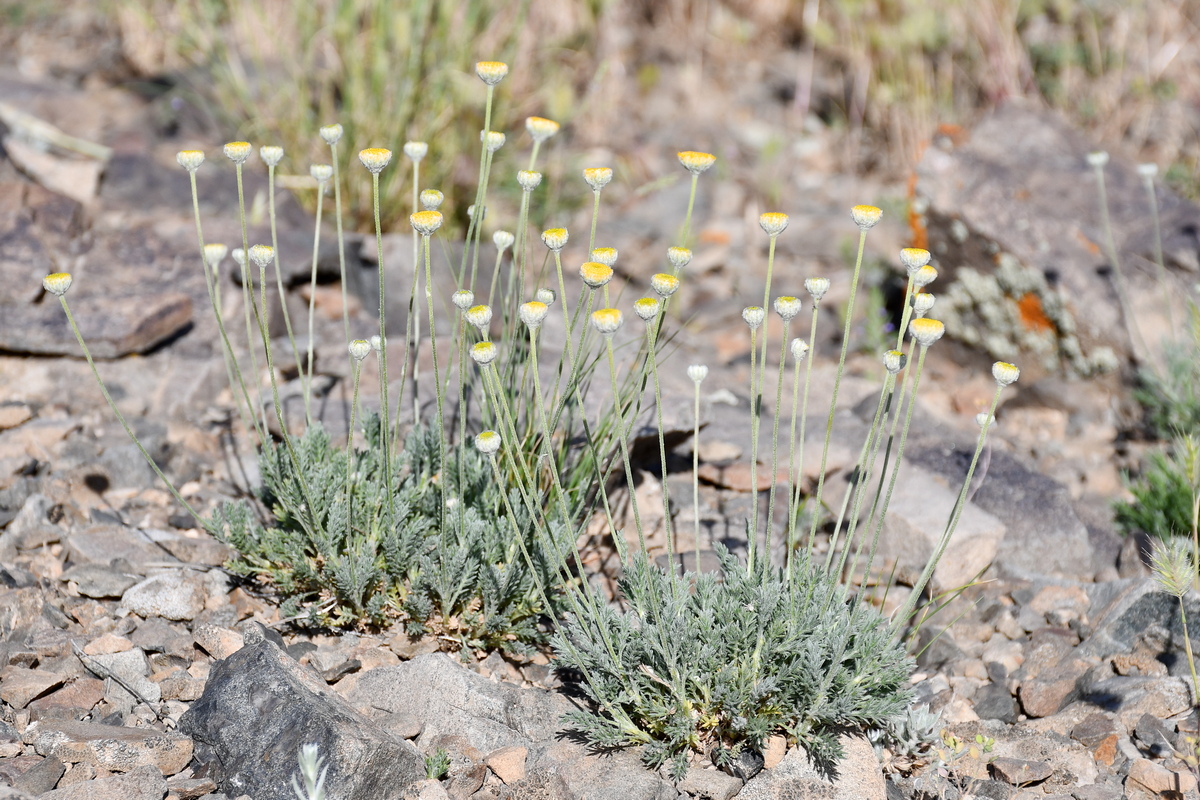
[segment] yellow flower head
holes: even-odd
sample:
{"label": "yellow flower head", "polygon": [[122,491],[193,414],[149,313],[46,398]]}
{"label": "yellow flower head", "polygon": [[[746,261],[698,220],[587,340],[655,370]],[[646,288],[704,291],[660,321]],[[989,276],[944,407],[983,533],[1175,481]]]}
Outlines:
{"label": "yellow flower head", "polygon": [[592,260],[611,267],[615,264],[618,257],[618,252],[616,248],[610,247],[600,247],[592,250]]}
{"label": "yellow flower head", "polygon": [[774,308],[781,318],[786,322],[788,322],[800,313],[802,306],[802,301],[793,296],[783,296],[776,298],[774,304]]}
{"label": "yellow flower head", "polygon": [[706,171],[712,167],[716,159],[715,155],[709,153],[694,151],[681,151],[677,153],[678,159],[682,166],[694,175],[698,175]]}
{"label": "yellow flower head", "polygon": [[383,148],[368,148],[360,151],[359,156],[360,162],[373,174],[378,174],[387,166],[390,161],[392,154],[390,150]]}
{"label": "yellow flower head", "polygon": [[909,329],[914,339],[923,347],[928,347],[942,337],[944,333],[944,325],[939,321],[928,318],[919,318],[911,321]]}
{"label": "yellow flower head", "polygon": [[645,322],[649,322],[657,317],[661,306],[661,302],[658,298],[650,297],[644,297],[634,302],[634,308],[635,314]]}
{"label": "yellow flower head", "polygon": [[420,192],[419,196],[419,200],[424,210],[430,211],[434,211],[438,210],[444,201],[444,195],[440,190],[434,189],[425,189]]}
{"label": "yellow flower head", "polygon": [[668,261],[676,270],[681,269],[689,264],[692,258],[692,251],[686,247],[678,246],[673,246],[668,248]]}
{"label": "yellow flower head", "polygon": [[787,227],[789,222],[789,218],[787,214],[776,212],[768,212],[760,215],[759,223],[761,228],[771,237],[775,237],[782,233]]}
{"label": "yellow flower head", "polygon": [[876,225],[880,221],[883,212],[880,208],[868,205],[857,205],[852,208],[851,215],[856,225],[863,231],[868,230]]}
{"label": "yellow flower head", "polygon": [[468,322],[473,325],[482,333],[486,332],[492,318],[493,313],[491,307],[485,304],[480,304],[468,308],[464,313]]}
{"label": "yellow flower head", "polygon": [[582,279],[589,288],[596,289],[605,285],[613,278],[613,272],[612,268],[605,264],[598,262],[586,262],[581,265],[579,272]]}
{"label": "yellow flower head", "polygon": [[348,348],[350,354],[355,361],[360,362],[366,358],[372,350],[371,344],[368,340],[360,339],[356,339],[349,343]]}
{"label": "yellow flower head", "polygon": [[252,152],[252,147],[249,142],[239,141],[224,144],[223,151],[226,156],[236,164],[240,165],[245,163]]}
{"label": "yellow flower head", "polygon": [[43,288],[49,293],[59,297],[64,296],[71,286],[73,281],[72,274],[64,272],[49,274],[43,278]]}
{"label": "yellow flower head", "polygon": [[481,61],[476,63],[475,70],[478,77],[487,85],[493,86],[499,83],[508,73],[509,67],[505,62],[495,61]]}
{"label": "yellow flower head", "polygon": [[651,286],[654,291],[662,297],[666,298],[672,295],[679,289],[680,283],[679,279],[672,275],[664,273],[658,273],[651,277]]}
{"label": "yellow flower head", "polygon": [[536,330],[544,321],[548,313],[548,306],[544,303],[536,300],[525,303],[520,306],[519,313],[520,319],[531,329]]}
{"label": "yellow flower head", "polygon": [[600,333],[606,336],[611,336],[618,330],[623,322],[623,317],[622,313],[619,309],[611,308],[597,310],[591,314],[591,319],[593,327]]}
{"label": "yellow flower head", "polygon": [[552,120],[535,116],[526,117],[525,124],[526,130],[536,142],[543,142],[556,134],[560,129],[560,125]]}
{"label": "yellow flower head", "polygon": [[500,448],[502,443],[502,439],[499,433],[493,430],[488,430],[482,432],[476,436],[474,440],[476,448],[485,455],[493,458]]}
{"label": "yellow flower head", "polygon": [[176,158],[178,164],[189,172],[194,173],[204,161],[205,157],[203,152],[199,150],[182,150],[177,153]]}
{"label": "yellow flower head", "polygon": [[441,227],[443,220],[442,214],[438,211],[424,210],[410,215],[410,221],[412,226],[417,233],[423,236],[430,236]]}
{"label": "yellow flower head", "polygon": [[492,363],[498,355],[498,349],[496,345],[489,341],[483,341],[472,346],[470,353],[473,360],[480,366],[486,366]]}
{"label": "yellow flower head", "polygon": [[566,245],[569,238],[569,234],[566,228],[554,228],[543,231],[542,236],[542,241],[550,250],[558,252],[562,250]]}
{"label": "yellow flower head", "polygon": [[611,168],[600,168],[595,167],[583,169],[583,175],[585,180],[594,191],[599,191],[611,181],[613,176],[613,172]]}
{"label": "yellow flower head", "polygon": [[1004,387],[1012,384],[1019,378],[1020,370],[1012,363],[998,361],[993,364],[992,373],[995,380],[999,386]]}
{"label": "yellow flower head", "polygon": [[931,256],[930,251],[920,248],[903,248],[900,252],[900,259],[909,275],[911,275],[929,263]]}

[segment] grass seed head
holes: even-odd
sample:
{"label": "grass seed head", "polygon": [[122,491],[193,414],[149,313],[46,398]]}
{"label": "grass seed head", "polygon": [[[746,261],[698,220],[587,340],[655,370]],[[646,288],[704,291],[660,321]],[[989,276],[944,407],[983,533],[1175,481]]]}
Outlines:
{"label": "grass seed head", "polygon": [[694,175],[702,174],[712,167],[716,160],[715,155],[709,153],[694,151],[681,151],[677,153],[678,159],[682,166]]}
{"label": "grass seed head", "polygon": [[601,334],[607,337],[611,337],[621,326],[623,322],[623,314],[619,309],[611,308],[597,310],[591,314],[591,320],[593,327]]}
{"label": "grass seed head", "polygon": [[785,322],[789,322],[799,314],[802,308],[802,301],[793,296],[780,296],[774,302],[774,308],[776,312]]}
{"label": "grass seed head", "polygon": [[581,265],[579,272],[582,280],[589,288],[596,289],[602,287],[611,281],[613,274],[612,268],[600,262],[586,262]]}
{"label": "grass seed head", "polygon": [[204,245],[203,256],[206,265],[211,269],[215,269],[228,254],[228,246],[218,243],[209,243]]}
{"label": "grass seed head", "polygon": [[605,265],[611,267],[616,263],[618,256],[618,252],[616,248],[610,247],[600,247],[592,249],[591,260]]}
{"label": "grass seed head", "polygon": [[336,123],[330,125],[322,126],[319,130],[319,135],[328,145],[333,146],[339,142],[344,132],[341,124]]}
{"label": "grass seed head", "polygon": [[938,276],[937,270],[933,267],[927,264],[915,270],[912,274],[913,286],[919,289],[923,288],[933,282]]}
{"label": "grass seed head", "polygon": [[484,304],[478,304],[467,309],[464,313],[468,322],[473,325],[479,330],[481,334],[486,333],[490,324],[493,314],[492,308],[488,305]]}
{"label": "grass seed head", "polygon": [[201,165],[205,159],[204,153],[199,150],[181,150],[176,155],[176,159],[178,164],[189,172],[194,174]]}
{"label": "grass seed head", "polygon": [[349,353],[355,361],[360,362],[364,360],[372,351],[371,343],[367,340],[363,339],[357,339],[350,342],[348,346]]}
{"label": "grass seed head", "polygon": [[538,289],[536,292],[536,299],[547,306],[553,305],[556,299],[556,292],[552,289],[543,287]]}
{"label": "grass seed head", "polygon": [[403,152],[413,163],[418,163],[426,157],[429,148],[428,143],[421,141],[415,141],[409,140],[403,146]]}
{"label": "grass seed head", "polygon": [[931,258],[931,254],[928,250],[920,248],[911,247],[909,248],[903,248],[900,252],[900,259],[906,270],[910,276],[922,267],[928,264]]}
{"label": "grass seed head", "polygon": [[896,350],[888,350],[883,355],[883,364],[885,368],[890,374],[894,375],[903,369],[907,361],[907,356],[902,351]]}
{"label": "grass seed head", "polygon": [[64,296],[74,282],[71,273],[61,272],[46,275],[43,279],[42,284],[45,291],[58,297]]}
{"label": "grass seed head", "polygon": [[692,251],[688,248],[680,246],[673,246],[668,248],[668,262],[677,270],[681,269],[687,266],[692,259]]}
{"label": "grass seed head", "polygon": [[367,170],[373,174],[379,174],[390,162],[392,155],[390,150],[383,148],[369,148],[359,151],[359,157],[360,161]]}
{"label": "grass seed head", "polygon": [[242,141],[235,141],[224,144],[223,152],[230,160],[239,165],[244,164],[252,153],[252,147],[250,143]]}
{"label": "grass seed head", "polygon": [[752,331],[756,331],[762,324],[765,319],[765,311],[762,307],[754,306],[743,308],[742,317]]}
{"label": "grass seed head", "polygon": [[601,167],[602,168],[593,167],[583,169],[583,176],[588,185],[595,191],[599,191],[611,182],[613,176],[613,172],[611,168]]}
{"label": "grass seed head", "polygon": [[514,245],[515,241],[515,235],[509,231],[501,230],[496,230],[493,235],[493,243],[501,253]]}
{"label": "grass seed head", "polygon": [[910,303],[916,316],[921,318],[930,311],[934,305],[935,301],[935,295],[925,292],[920,292],[910,297]]}
{"label": "grass seed head", "polygon": [[497,61],[481,61],[476,63],[475,70],[478,77],[487,85],[493,86],[499,83],[508,74],[509,68],[508,63]]}
{"label": "grass seed head", "polygon": [[413,213],[410,216],[410,222],[414,230],[419,234],[426,237],[430,236],[440,228],[443,222],[443,215],[437,211],[426,210]]}
{"label": "grass seed head", "polygon": [[274,249],[270,246],[259,244],[249,247],[249,257],[260,268],[264,267],[272,261],[274,256]]}
{"label": "grass seed head", "polygon": [[880,208],[868,205],[857,205],[853,207],[851,212],[852,218],[861,231],[866,231],[873,227],[880,221],[883,212]]}
{"label": "grass seed head", "polygon": [[549,310],[547,304],[535,300],[522,304],[519,309],[519,314],[520,318],[531,330],[535,330],[541,326],[545,319]]}
{"label": "grass seed head", "polygon": [[533,191],[542,181],[542,173],[530,170],[520,170],[517,174],[517,181],[524,191],[529,192]]}
{"label": "grass seed head", "polygon": [[830,279],[823,277],[811,277],[804,280],[805,288],[812,298],[814,305],[818,304],[826,294],[830,288]]}
{"label": "grass seed head", "polygon": [[792,340],[790,344],[790,351],[794,360],[797,364],[803,361],[809,350],[809,346],[805,340],[797,337]]}
{"label": "grass seed head", "polygon": [[485,148],[489,153],[493,153],[500,149],[506,142],[506,137],[504,133],[495,131],[488,131],[480,133],[480,138]]}
{"label": "grass seed head", "polygon": [[323,184],[327,182],[332,178],[333,172],[332,166],[327,164],[314,164],[310,166],[310,176],[319,184]]}
{"label": "grass seed head", "polygon": [[269,167],[274,167],[278,165],[284,154],[284,150],[281,146],[273,145],[260,146],[259,153],[260,159]]}
{"label": "grass seed head", "polygon": [[470,351],[471,358],[480,366],[486,366],[491,364],[498,356],[498,347],[492,342],[488,341],[485,341],[474,344]]}
{"label": "grass seed head", "polygon": [[687,369],[687,375],[694,383],[698,385],[707,377],[709,370],[707,366],[702,364],[692,364]]}
{"label": "grass seed head", "polygon": [[474,294],[471,290],[465,289],[455,291],[452,297],[453,304],[461,311],[465,311],[472,307],[474,300]]}
{"label": "grass seed head", "polygon": [[1001,387],[1006,387],[1017,381],[1020,375],[1020,369],[1012,364],[1007,362],[997,361],[992,365],[992,374],[997,384]]}
{"label": "grass seed head", "polygon": [[942,322],[927,318],[919,318],[911,321],[909,327],[910,332],[915,340],[923,347],[928,347],[942,337],[945,330]]}
{"label": "grass seed head", "polygon": [[420,192],[419,196],[419,200],[424,210],[433,211],[437,211],[444,201],[444,194],[440,191],[436,189],[425,189]]}
{"label": "grass seed head", "polygon": [[476,436],[474,440],[476,448],[485,455],[490,457],[494,457],[501,447],[502,441],[500,434],[493,430],[488,430],[482,432]]}
{"label": "grass seed head", "polygon": [[651,287],[655,293],[664,298],[672,296],[680,288],[680,280],[676,277],[672,275],[664,273],[658,273],[651,277]]}
{"label": "grass seed head", "polygon": [[567,228],[552,228],[543,231],[541,237],[544,244],[552,251],[559,252],[565,247],[569,239],[569,234]]}
{"label": "grass seed head", "polygon": [[560,130],[560,126],[557,122],[541,117],[531,116],[526,118],[525,123],[526,130],[535,142],[543,142],[555,135]]}
{"label": "grass seed head", "polygon": [[1166,593],[1182,598],[1188,593],[1195,577],[1195,568],[1186,542],[1178,537],[1170,541],[1161,541],[1156,544],[1152,558],[1151,568],[1155,579]]}
{"label": "grass seed head", "polygon": [[760,215],[759,222],[760,226],[769,237],[775,237],[782,233],[788,227],[789,221],[788,215],[780,212],[768,212]]}
{"label": "grass seed head", "polygon": [[634,302],[634,310],[636,315],[644,321],[648,323],[655,319],[658,315],[661,306],[661,302],[658,298],[650,297],[644,297]]}

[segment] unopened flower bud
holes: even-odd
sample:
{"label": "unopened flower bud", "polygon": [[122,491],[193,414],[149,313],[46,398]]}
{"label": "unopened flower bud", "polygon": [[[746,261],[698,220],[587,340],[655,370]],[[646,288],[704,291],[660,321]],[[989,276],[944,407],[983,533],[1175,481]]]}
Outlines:
{"label": "unopened flower bud", "polygon": [[868,205],[855,205],[851,212],[854,221],[861,231],[866,231],[873,227],[880,221],[883,212],[880,208]]}
{"label": "unopened flower bud", "polygon": [[545,245],[552,251],[559,252],[565,247],[569,239],[569,234],[566,228],[553,228],[543,231],[541,238]]}
{"label": "unopened flower bud", "polygon": [[382,351],[383,345],[383,339],[378,334],[370,337],[369,341],[372,348],[377,353]]}
{"label": "unopened flower bud", "polygon": [[425,189],[419,193],[419,200],[424,210],[433,211],[437,211],[444,201],[444,194],[440,190],[434,189]]}
{"label": "unopened flower bud", "polygon": [[605,265],[611,267],[616,263],[618,256],[618,252],[616,248],[610,247],[600,247],[592,249],[591,260]]}
{"label": "unopened flower bud", "polygon": [[454,292],[452,296],[452,303],[461,311],[465,311],[473,305],[474,298],[474,294],[471,290],[463,289]]}
{"label": "unopened flower bud", "polygon": [[426,142],[420,141],[413,141],[409,140],[403,146],[403,152],[412,162],[419,162],[425,158],[428,153],[429,146]]}
{"label": "unopened flower bud", "polygon": [[664,298],[670,297],[679,290],[680,283],[679,279],[672,275],[664,273],[658,273],[651,277],[651,287],[655,293]]}
{"label": "unopened flower bud", "polygon": [[993,376],[997,384],[1001,387],[1006,387],[1018,380],[1021,371],[1012,363],[998,361],[993,364],[992,371]]}
{"label": "unopened flower bud", "polygon": [[544,287],[537,289],[535,296],[538,301],[548,306],[553,305],[556,299],[556,292],[552,289]]}
{"label": "unopened flower bud", "polygon": [[944,325],[939,321],[927,318],[918,318],[910,322],[909,330],[915,340],[923,347],[928,347],[942,337],[944,333]]}
{"label": "unopened flower bud", "polygon": [[709,370],[706,365],[698,364],[692,364],[687,369],[687,375],[694,383],[699,384],[707,377]]}
{"label": "unopened flower bud", "polygon": [[[475,204],[470,204],[472,205],[468,206],[467,213],[469,219],[474,219],[476,211]],[[486,219],[487,213],[487,206],[485,205],[481,216],[481,220]]]}
{"label": "unopened flower bud", "polygon": [[493,430],[486,430],[475,436],[474,442],[478,451],[489,457],[494,457],[501,447],[502,441],[500,434]]}
{"label": "unopened flower bud", "polygon": [[1146,163],[1137,164],[1137,173],[1143,178],[1148,180],[1154,178],[1158,173],[1158,168],[1157,164],[1150,162]]}
{"label": "unopened flower bud", "polygon": [[1093,167],[1098,168],[1105,166],[1109,160],[1109,154],[1105,151],[1095,151],[1087,154],[1086,159],[1088,164]]}
{"label": "unopened flower bud", "polygon": [[557,122],[541,117],[531,116],[526,118],[525,123],[525,127],[530,136],[537,142],[543,142],[556,134],[560,130],[560,126]]}
{"label": "unopened flower bud", "polygon": [[903,369],[907,361],[907,356],[902,351],[896,350],[887,350],[883,356],[883,363],[887,371],[893,376]]}
{"label": "unopened flower bud", "polygon": [[515,234],[504,230],[496,230],[493,235],[493,243],[501,253],[514,245],[515,241]]}
{"label": "unopened flower bud", "polygon": [[919,289],[923,288],[931,283],[937,278],[938,274],[937,270],[933,267],[929,265],[924,265],[911,274],[914,287]]}
{"label": "unopened flower bud", "polygon": [[634,302],[634,308],[635,314],[645,322],[649,322],[657,317],[662,304],[657,298],[651,297],[644,297]]}
{"label": "unopened flower bud", "polygon": [[335,123],[327,126],[322,126],[319,130],[320,137],[330,146],[335,145],[339,141],[343,134],[343,125]]}
{"label": "unopened flower bud", "polygon": [[242,248],[235,248],[231,251],[231,255],[234,260],[239,266],[244,268],[246,265],[246,251]]}
{"label": "unopened flower bud", "polygon": [[226,256],[228,253],[228,249],[226,245],[218,243],[209,243],[204,245],[203,256],[206,265],[211,269],[215,269]]}
{"label": "unopened flower bud", "polygon": [[914,313],[917,317],[922,317],[930,311],[935,303],[935,297],[932,293],[920,292],[912,296],[910,300]]}
{"label": "unopened flower bud", "polygon": [[282,147],[273,145],[261,146],[259,150],[259,155],[261,160],[270,167],[274,167],[278,165],[284,155],[284,151]]}
{"label": "unopened flower bud", "polygon": [[500,149],[506,143],[506,137],[504,133],[495,131],[489,131],[485,132],[481,132],[481,141],[488,152],[493,153]]}
{"label": "unopened flower bud", "polygon": [[498,61],[481,61],[476,63],[475,70],[478,77],[486,84],[490,86],[496,85],[508,74],[509,68],[506,63]]}
{"label": "unopened flower bud", "polygon": [[802,303],[798,298],[791,296],[780,296],[774,302],[774,308],[776,312],[785,322],[789,322],[800,313],[802,307]]}
{"label": "unopened flower bud", "polygon": [[468,322],[476,327],[482,333],[486,333],[493,314],[491,307],[485,304],[478,304],[467,309],[464,313]]}
{"label": "unopened flower bud", "polygon": [[760,226],[768,236],[775,237],[782,233],[788,226],[789,222],[789,218],[787,214],[776,212],[768,212],[760,215],[759,222]]}
{"label": "unopened flower bud", "polygon": [[673,246],[668,248],[668,262],[677,270],[684,268],[689,264],[692,258],[692,251],[686,247],[678,246]]}
{"label": "unopened flower bud", "polygon": [[814,305],[820,302],[830,288],[830,279],[822,277],[812,277],[805,280],[805,286],[806,290],[813,299]]}
{"label": "unopened flower bud", "polygon": [[489,341],[483,341],[476,344],[471,347],[470,354],[472,359],[480,366],[486,366],[492,363],[498,355],[498,349],[496,345]]}
{"label": "unopened flower bud", "polygon": [[441,227],[443,220],[443,215],[437,211],[426,210],[414,213],[410,215],[410,222],[414,230],[419,234],[426,237],[430,236]]}
{"label": "unopened flower bud", "polygon": [[333,170],[331,165],[325,164],[314,164],[310,166],[310,176],[319,184],[323,184],[329,181],[333,175]]}
{"label": "unopened flower bud", "polygon": [[520,170],[517,174],[517,179],[519,184],[525,192],[530,192],[538,186],[542,180],[542,173],[530,170]]}
{"label": "unopened flower bud", "polygon": [[191,173],[194,173],[204,161],[205,157],[203,152],[199,150],[184,150],[178,152],[176,156],[177,163],[182,167]]}
{"label": "unopened flower bud", "polygon": [[599,191],[611,181],[613,176],[613,172],[611,168],[587,168],[583,170],[584,178],[588,185],[595,191]]}
{"label": "unopened flower bud", "polygon": [[931,256],[930,251],[920,248],[911,247],[913,248],[903,248],[900,252],[900,259],[908,274],[911,275],[919,269],[929,263]]}
{"label": "unopened flower bud", "polygon": [[270,246],[259,244],[249,247],[249,257],[260,268],[264,267],[272,261],[274,256],[274,249]]}
{"label": "unopened flower bud", "polygon": [[752,331],[757,330],[762,324],[765,318],[765,310],[757,306],[745,307],[742,313],[743,319]]}
{"label": "unopened flower bud", "polygon": [[46,275],[42,282],[44,290],[58,297],[64,296],[74,282],[71,273],[61,272]]}
{"label": "unopened flower bud", "polygon": [[223,148],[223,152],[230,160],[239,165],[244,164],[252,153],[252,147],[249,142],[239,141],[226,143]]}
{"label": "unopened flower bud", "polygon": [[361,362],[369,355],[372,349],[370,342],[363,339],[357,339],[350,342],[348,346],[349,353],[355,361]]}
{"label": "unopened flower bud", "polygon": [[795,362],[798,363],[802,362],[808,352],[809,347],[806,341],[800,338],[794,338],[790,344],[790,351]]}
{"label": "unopened flower bud", "polygon": [[360,161],[367,170],[373,174],[378,174],[389,164],[392,154],[390,150],[383,148],[368,148],[360,151],[359,155]]}
{"label": "unopened flower bud", "polygon": [[528,327],[535,330],[541,326],[545,319],[548,313],[548,306],[541,302],[535,300],[522,304],[519,309],[519,317]]}
{"label": "unopened flower bud", "polygon": [[975,421],[981,428],[994,426],[996,422],[995,417],[987,412],[981,412],[975,415]]}
{"label": "unopened flower bud", "polygon": [[611,336],[619,329],[623,321],[623,317],[622,313],[619,309],[611,308],[597,310],[591,314],[591,319],[593,327],[600,333],[606,336]]}

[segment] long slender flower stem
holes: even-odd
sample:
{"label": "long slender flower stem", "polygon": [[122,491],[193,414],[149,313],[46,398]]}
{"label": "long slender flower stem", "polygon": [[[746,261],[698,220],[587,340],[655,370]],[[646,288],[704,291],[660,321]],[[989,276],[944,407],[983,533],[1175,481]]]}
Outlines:
{"label": "long slender flower stem", "polygon": [[698,473],[700,421],[700,381],[694,381],[694,401],[693,460],[692,468],[693,491],[694,540],[695,558],[694,570],[698,575],[701,571],[700,564],[701,549],[700,544],[700,506]]}
{"label": "long slender flower stem", "polygon": [[[289,344],[294,357],[297,374],[303,375],[300,358],[287,304],[287,298],[283,283],[278,244],[275,193],[275,165],[271,163],[268,167],[268,200],[271,235],[277,289]],[[306,424],[311,425],[310,395],[311,383],[304,390]]]}
{"label": "long slender flower stem", "polygon": [[[413,278],[410,297],[409,312],[411,320],[411,337],[410,344],[412,355],[413,415],[414,423],[420,420],[420,393],[419,386],[420,361],[419,356],[421,336],[420,303],[414,302],[419,293],[420,277],[420,243],[418,234],[414,231],[412,239],[413,246],[412,250]],[[419,212],[419,160],[413,160],[413,213]],[[406,351],[406,362],[409,355]]]}
{"label": "long slender flower stem", "polygon": [[757,466],[759,424],[758,424],[761,399],[760,394],[761,387],[757,386],[756,376],[757,346],[757,328],[751,327],[751,358],[750,375],[751,385],[750,390],[751,454],[750,469],[751,473],[750,488],[752,501],[750,523],[748,533],[748,571],[753,572],[758,534],[758,510],[759,500]]}
{"label": "long slender flower stem", "polygon": [[[664,532],[666,540],[669,570],[675,571],[674,547],[668,486],[667,480],[668,476],[662,404],[662,395],[653,340],[654,325],[648,324],[646,328],[650,371],[653,379],[655,398],[657,429],[660,457],[661,489],[663,498]],[[678,582],[672,581],[674,587]]]}
{"label": "long slender flower stem", "polygon": [[314,319],[320,232],[323,205],[324,185],[320,184],[318,190],[317,205],[315,213],[315,225],[310,280],[310,292],[308,310],[307,372],[300,372],[307,375],[304,389],[304,398],[306,419],[308,425],[312,425],[311,406],[311,395],[314,376]]}
{"label": "long slender flower stem", "polygon": [[564,350],[568,360],[568,372],[573,375],[575,371],[574,360],[571,354],[572,326],[567,310],[565,283],[563,273],[561,259],[561,250],[555,249],[554,255],[560,295],[562,299],[560,304],[562,309],[566,339]]}
{"label": "long slender flower stem", "polygon": [[387,441],[390,424],[390,413],[388,397],[387,356],[385,269],[383,253],[380,208],[379,175],[378,171],[372,171],[372,190],[373,212],[377,251],[379,294],[379,359],[381,414],[381,429],[384,433],[383,460],[384,492],[387,498],[389,513],[393,518],[395,510],[393,492],[391,447]]}
{"label": "long slender flower stem", "polygon": [[123,415],[117,407],[99,373],[92,356],[74,318],[64,295],[59,295],[59,300],[72,330],[81,348],[96,381],[107,403],[127,434],[155,473],[162,481],[172,495],[195,521],[205,530],[211,530],[211,524],[202,517],[180,494],[171,481],[167,478],[139,440]]}
{"label": "long slender flower stem", "polygon": [[690,247],[691,223],[694,206],[694,201],[696,196],[699,176],[699,173],[692,173],[691,181],[691,185],[682,236],[681,239],[682,246],[686,247]]}
{"label": "long slender flower stem", "polygon": [[[628,442],[625,419],[620,419],[618,425],[619,447],[623,463],[628,489],[628,493],[641,553],[648,558],[648,553],[636,495],[636,487],[629,455]],[[612,391],[615,400],[620,397],[612,336],[607,333],[604,337]]]}
{"label": "long slender flower stem", "polygon": [[[425,291],[429,315],[431,348],[437,406],[436,411],[436,419],[440,456],[440,464],[443,471],[447,469],[446,459],[447,453],[444,419],[444,396],[437,351],[433,296],[431,288],[432,284],[431,267],[431,236],[423,235],[424,266],[426,282]],[[446,480],[440,482],[441,492],[440,517],[443,530],[445,525],[445,492]]]}
{"label": "long slender flower stem", "polygon": [[[243,259],[241,266],[241,272],[243,296],[243,306],[247,337],[247,344],[256,395],[258,391],[261,378],[255,351],[255,341],[251,319],[252,312],[257,315],[258,311],[252,296],[252,280],[250,272],[249,249],[245,210],[242,165],[236,163],[236,177],[238,194],[239,219],[241,228]],[[268,429],[265,406],[258,401],[258,413],[261,417],[261,425],[264,432]]]}
{"label": "long slender flower stem", "polygon": [[779,420],[782,404],[785,366],[789,327],[789,320],[784,320],[780,349],[771,443],[771,486],[769,491],[768,510],[765,520],[766,532],[766,542],[764,552],[764,558],[770,558],[773,529],[774,511],[778,470],[778,454]]}
{"label": "long slender flower stem", "polygon": [[330,144],[333,173],[336,224],[336,230],[338,242],[338,250],[344,336],[347,344],[350,340],[347,283],[347,275],[345,259],[345,248],[343,222],[343,210],[341,194],[340,168],[336,141]]}

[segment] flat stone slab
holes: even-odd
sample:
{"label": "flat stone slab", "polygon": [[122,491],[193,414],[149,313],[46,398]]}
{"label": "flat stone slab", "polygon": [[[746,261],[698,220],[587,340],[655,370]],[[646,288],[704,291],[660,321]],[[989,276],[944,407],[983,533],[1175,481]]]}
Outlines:
{"label": "flat stone slab", "polygon": [[143,765],[155,768],[165,775],[173,775],[184,769],[192,758],[193,744],[190,738],[180,734],[149,729],[112,726],[94,723],[51,719],[39,722],[33,737],[34,751],[45,756],[52,755],[67,763],[86,763],[115,772],[130,772]]}
{"label": "flat stone slab", "polygon": [[37,697],[63,683],[64,677],[56,673],[34,669],[26,669],[10,666],[0,670],[0,698],[17,709],[22,709]]}

